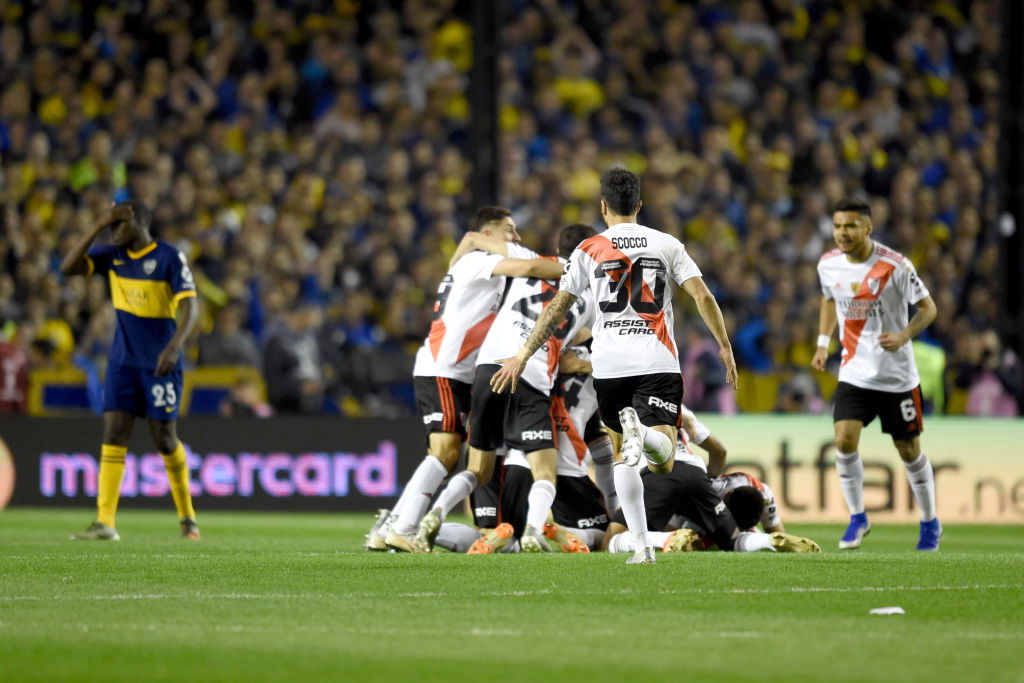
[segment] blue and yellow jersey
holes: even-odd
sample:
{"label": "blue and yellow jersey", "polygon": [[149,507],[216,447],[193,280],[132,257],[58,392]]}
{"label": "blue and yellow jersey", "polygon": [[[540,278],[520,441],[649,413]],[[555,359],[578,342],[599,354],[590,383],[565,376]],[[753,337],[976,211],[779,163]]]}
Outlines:
{"label": "blue and yellow jersey", "polygon": [[[88,274],[107,274],[113,304],[117,313],[117,329],[109,357],[109,362],[149,370],[155,368],[159,355],[175,333],[177,305],[182,299],[197,296],[194,280],[183,254],[175,246],[157,240],[138,252],[114,245],[94,248],[87,254]],[[182,368],[180,355],[177,369]]]}

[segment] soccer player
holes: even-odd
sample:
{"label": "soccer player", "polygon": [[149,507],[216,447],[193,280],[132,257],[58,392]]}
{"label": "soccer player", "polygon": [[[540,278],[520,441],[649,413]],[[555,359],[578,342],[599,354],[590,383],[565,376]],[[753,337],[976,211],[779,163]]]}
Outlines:
{"label": "soccer player", "polygon": [[[922,515],[918,550],[938,551],[942,527],[936,515],[933,469],[919,442],[923,427],[920,382],[910,341],[936,318],[937,308],[911,262],[903,255],[871,239],[873,227],[868,203],[849,199],[840,201],[833,209],[833,235],[838,247],[822,255],[817,268],[823,295],[820,309],[818,342],[811,366],[824,372],[830,336],[839,320],[842,357],[834,400],[834,425],[836,445],[836,466],[844,496],[851,513],[851,521],[839,544],[840,549],[858,548],[870,528],[863,500],[863,465],[857,450],[862,428],[879,416],[883,432],[890,435],[907,471],[909,483]],[[916,313],[908,320],[908,308],[915,305]]]}
{"label": "soccer player", "polygon": [[[125,201],[113,207],[108,217],[101,221],[71,249],[60,265],[64,276],[106,274],[117,315],[117,327],[108,362],[103,393],[104,429],[97,496],[98,518],[83,532],[71,535],[74,540],[119,540],[115,522],[126,451],[135,418],[147,418],[151,436],[164,460],[183,537],[197,541],[200,536],[189,489],[189,474],[185,451],[176,431],[182,385],[181,347],[195,325],[198,310],[194,280],[184,255],[170,244],[154,240],[150,232],[151,210],[139,201]],[[108,227],[112,230],[114,244],[88,249],[97,236]]]}
{"label": "soccer player", "polygon": [[493,391],[500,393],[508,386],[513,392],[528,360],[562,321],[571,304],[590,290],[598,305],[597,320],[593,328],[593,375],[602,420],[609,430],[615,452],[614,480],[616,492],[630,531],[636,536],[636,554],[627,561],[631,564],[650,564],[656,561],[649,540],[643,502],[643,483],[635,465],[644,454],[655,472],[671,472],[683,385],[673,330],[672,292],[667,282],[670,278],[696,300],[698,311],[719,344],[719,356],[725,366],[727,383],[736,388],[736,367],[720,308],[682,244],[672,236],[635,223],[641,206],[639,177],[623,168],[613,168],[601,174],[601,214],[609,229],[581,243],[570,257],[557,295],[540,317],[525,345],[512,357],[502,361],[503,368],[492,377]]}
{"label": "soccer player", "polygon": [[[540,350],[525,366],[522,391],[515,395],[490,392],[490,380],[501,366],[497,362],[518,348],[543,310],[556,295],[557,280],[516,279],[509,287],[504,301],[478,355],[470,408],[469,451],[466,469],[453,477],[438,498],[436,505],[420,522],[416,540],[419,550],[428,552],[444,518],[456,504],[493,477],[497,448],[504,446],[524,452],[533,475],[533,482],[529,491],[525,525],[516,527],[517,537],[530,537],[535,545],[546,546],[541,533],[556,494],[557,438],[551,411],[551,395],[558,369],[562,348],[585,330],[593,315],[593,302],[581,298],[564,314],[564,323],[556,328]],[[578,224],[564,227],[559,234],[559,267],[577,245],[595,233],[590,227]]]}
{"label": "soccer player", "polygon": [[469,410],[471,384],[480,347],[496,316],[506,284],[506,277],[556,278],[562,267],[556,261],[539,258],[530,250],[519,245],[520,237],[510,211],[502,207],[488,206],[476,210],[470,229],[497,240],[499,254],[468,250],[468,254],[454,262],[439,285],[430,332],[417,354],[413,374],[417,405],[427,433],[428,453],[414,473],[393,510],[386,514],[382,512],[367,538],[365,547],[370,550],[416,551],[413,542],[417,527],[438,487],[457,463],[465,433],[464,416]]}

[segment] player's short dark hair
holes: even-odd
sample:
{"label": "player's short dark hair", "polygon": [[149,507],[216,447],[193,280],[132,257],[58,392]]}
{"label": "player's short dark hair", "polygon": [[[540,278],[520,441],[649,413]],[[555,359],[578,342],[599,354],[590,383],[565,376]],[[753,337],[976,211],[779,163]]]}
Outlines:
{"label": "player's short dark hair", "polygon": [[143,228],[148,229],[152,222],[152,211],[141,201],[130,199],[119,203],[130,207],[137,221]]}
{"label": "player's short dark hair", "polygon": [[505,207],[495,206],[484,206],[477,209],[471,220],[470,227],[471,231],[477,231],[487,224],[496,221],[501,221],[511,216],[511,211]]}
{"label": "player's short dark hair", "polygon": [[833,214],[839,212],[854,212],[871,219],[871,209],[869,203],[860,199],[848,198],[844,198],[837,201],[833,208]]}
{"label": "player's short dark hair", "polygon": [[764,508],[765,502],[763,495],[759,490],[752,486],[741,486],[727,493],[723,500],[730,511],[739,529],[744,530],[754,527],[760,519]]}
{"label": "player's short dark hair", "polygon": [[605,171],[601,177],[601,196],[604,200],[613,214],[621,216],[631,216],[637,213],[640,200],[640,180],[635,174],[621,167],[615,167]]}
{"label": "player's short dark hair", "polygon": [[576,247],[583,241],[596,234],[592,227],[578,223],[563,227],[559,235],[558,250],[558,255],[563,258],[568,258]]}

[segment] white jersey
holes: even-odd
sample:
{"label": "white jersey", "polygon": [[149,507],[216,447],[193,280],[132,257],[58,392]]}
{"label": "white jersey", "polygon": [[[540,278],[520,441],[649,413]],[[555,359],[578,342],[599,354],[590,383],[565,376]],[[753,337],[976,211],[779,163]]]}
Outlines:
{"label": "white jersey", "polygon": [[599,379],[679,372],[678,350],[673,337],[674,323],[671,291],[666,283],[669,275],[677,285],[702,274],[681,243],[670,235],[633,223],[620,223],[581,243],[571,256],[561,280],[560,288],[581,299],[589,288],[598,304],[592,344],[594,377]]}
{"label": "white jersey", "polygon": [[[558,290],[555,282],[536,278],[515,278],[509,287],[504,300],[484,341],[477,359],[477,365],[494,364],[498,361],[515,355],[529,337],[542,311],[554,298]],[[591,323],[594,306],[591,300],[579,297],[567,311],[565,320],[527,362],[520,380],[549,396],[557,374],[559,358],[564,347],[585,327]]]}
{"label": "white jersey", "polygon": [[908,307],[929,296],[929,292],[919,278],[913,264],[900,253],[876,242],[869,258],[861,263],[851,263],[839,249],[833,250],[823,255],[817,265],[823,296],[835,303],[839,323],[842,358],[838,380],[862,388],[897,393],[911,390],[920,383],[911,343],[907,343],[896,351],[886,351],[880,346],[879,337],[882,332],[899,332],[907,326],[909,317]]}
{"label": "white jersey", "polygon": [[[589,466],[587,459],[590,454],[588,446],[584,439],[588,422],[598,413],[598,405],[592,377],[584,374],[563,375],[558,376],[559,389],[552,395],[552,416],[559,434],[557,442],[558,451],[557,474],[572,477],[589,476]],[[584,360],[589,359],[589,353],[585,347],[577,346],[570,349]]]}
{"label": "white jersey", "polygon": [[752,476],[742,472],[736,472],[712,479],[712,486],[719,497],[724,499],[725,495],[731,491],[742,486],[752,486],[762,494],[765,504],[760,520],[762,527],[767,529],[782,525],[773,492],[767,484]]}
{"label": "white jersey", "polygon": [[[450,269],[439,286],[430,333],[417,353],[413,372],[414,376],[444,377],[472,383],[478,351],[496,315],[507,278],[492,275],[494,267],[506,257],[476,250],[459,259]],[[514,258],[533,258],[534,252],[509,242],[507,255]]]}

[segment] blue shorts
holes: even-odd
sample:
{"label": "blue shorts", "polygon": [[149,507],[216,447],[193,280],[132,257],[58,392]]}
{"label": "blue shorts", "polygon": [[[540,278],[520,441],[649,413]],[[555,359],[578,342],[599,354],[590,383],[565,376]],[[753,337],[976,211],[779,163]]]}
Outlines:
{"label": "blue shorts", "polygon": [[114,411],[124,412],[140,418],[147,417],[151,419],[164,422],[177,420],[183,383],[183,375],[181,369],[176,369],[164,376],[157,376],[147,370],[119,365],[110,364],[107,369],[103,394],[103,412]]}

